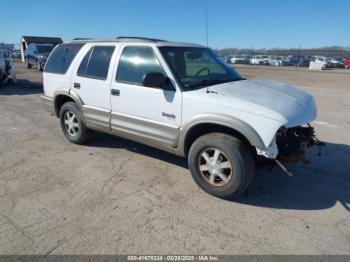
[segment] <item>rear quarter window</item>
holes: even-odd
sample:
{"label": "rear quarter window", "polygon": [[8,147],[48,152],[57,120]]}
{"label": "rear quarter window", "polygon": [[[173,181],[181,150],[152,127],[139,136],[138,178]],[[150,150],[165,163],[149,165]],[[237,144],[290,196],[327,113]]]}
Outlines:
{"label": "rear quarter window", "polygon": [[78,70],[77,75],[84,77],[93,78],[103,80],[107,78],[110,62],[113,53],[115,48],[114,46],[93,46],[85,56],[82,61],[80,65]]}
{"label": "rear quarter window", "polygon": [[50,56],[45,66],[44,72],[50,73],[61,74],[65,74],[70,66],[76,55],[82,47],[85,44],[63,44],[54,49],[54,50]]}

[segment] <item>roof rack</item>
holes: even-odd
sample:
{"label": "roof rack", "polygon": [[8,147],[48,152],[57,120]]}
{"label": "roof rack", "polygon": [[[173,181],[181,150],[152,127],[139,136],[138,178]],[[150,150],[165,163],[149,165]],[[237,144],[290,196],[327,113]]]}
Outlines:
{"label": "roof rack", "polygon": [[76,41],[90,40],[94,40],[94,38],[75,38],[71,40]]}
{"label": "roof rack", "polygon": [[141,37],[134,37],[123,36],[115,38],[120,41],[131,41],[129,40],[139,41],[156,42],[167,42],[164,40],[151,38]]}

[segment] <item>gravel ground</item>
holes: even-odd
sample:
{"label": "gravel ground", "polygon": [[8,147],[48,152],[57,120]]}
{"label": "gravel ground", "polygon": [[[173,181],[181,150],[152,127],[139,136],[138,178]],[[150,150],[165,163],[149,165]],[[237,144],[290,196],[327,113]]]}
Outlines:
{"label": "gravel ground", "polygon": [[300,86],[314,95],[318,104],[319,116],[313,124],[316,128],[319,138],[327,144],[321,157],[317,156],[317,149],[308,152],[309,165],[293,165],[289,168],[296,176],[289,177],[278,169],[259,169],[251,187],[246,194],[234,201],[226,201],[215,198],[201,191],[193,181],[187,168],[186,160],[140,144],[103,134],[97,134],[93,140],[84,146],[73,145],[66,141],[59,127],[58,119],[49,115],[40,104],[41,84],[41,73],[34,69],[26,70],[21,63],[17,65],[19,83],[15,86],[0,88],[0,254],[218,254],[350,254],[350,173],[350,116],[350,71],[340,70],[313,72],[303,69],[256,66],[237,66],[238,70],[248,78],[272,79]]}

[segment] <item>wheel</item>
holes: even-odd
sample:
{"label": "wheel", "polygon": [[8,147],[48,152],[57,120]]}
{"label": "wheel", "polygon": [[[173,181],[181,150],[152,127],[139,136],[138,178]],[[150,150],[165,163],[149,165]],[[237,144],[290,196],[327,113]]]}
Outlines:
{"label": "wheel", "polygon": [[31,63],[30,65],[29,60],[27,56],[25,59],[25,62],[26,68],[30,69],[31,67]]}
{"label": "wheel", "polygon": [[193,143],[190,149],[188,158],[189,168],[193,178],[200,188],[210,194],[223,199],[230,199],[239,195],[248,189],[253,179],[255,172],[255,165],[253,157],[247,145],[236,137],[220,133],[210,133],[199,138]]}
{"label": "wheel", "polygon": [[66,138],[71,142],[77,144],[83,144],[86,142],[88,130],[84,124],[82,120],[82,116],[81,112],[76,103],[72,102],[67,102],[61,107],[60,114],[60,122],[62,130]]}
{"label": "wheel", "polygon": [[42,68],[41,64],[39,60],[37,60],[37,68],[39,71],[43,71]]}

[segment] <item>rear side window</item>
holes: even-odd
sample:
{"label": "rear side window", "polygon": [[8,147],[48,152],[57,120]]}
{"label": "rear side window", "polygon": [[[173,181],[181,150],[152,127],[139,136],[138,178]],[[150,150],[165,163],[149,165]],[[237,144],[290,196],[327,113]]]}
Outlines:
{"label": "rear side window", "polygon": [[93,46],[85,56],[82,61],[80,65],[78,70],[77,75],[84,77],[95,78],[104,80],[107,78],[111,57],[114,51],[115,47],[113,46]]}
{"label": "rear side window", "polygon": [[84,44],[62,44],[55,49],[50,56],[45,66],[45,72],[59,74],[65,74],[67,71],[72,62],[76,55]]}
{"label": "rear side window", "polygon": [[116,79],[118,82],[122,82],[134,84],[139,85],[143,85],[143,80],[146,75],[151,72],[160,73],[165,74],[152,48],[148,47],[143,47],[129,46],[124,48],[119,62],[117,74]]}

